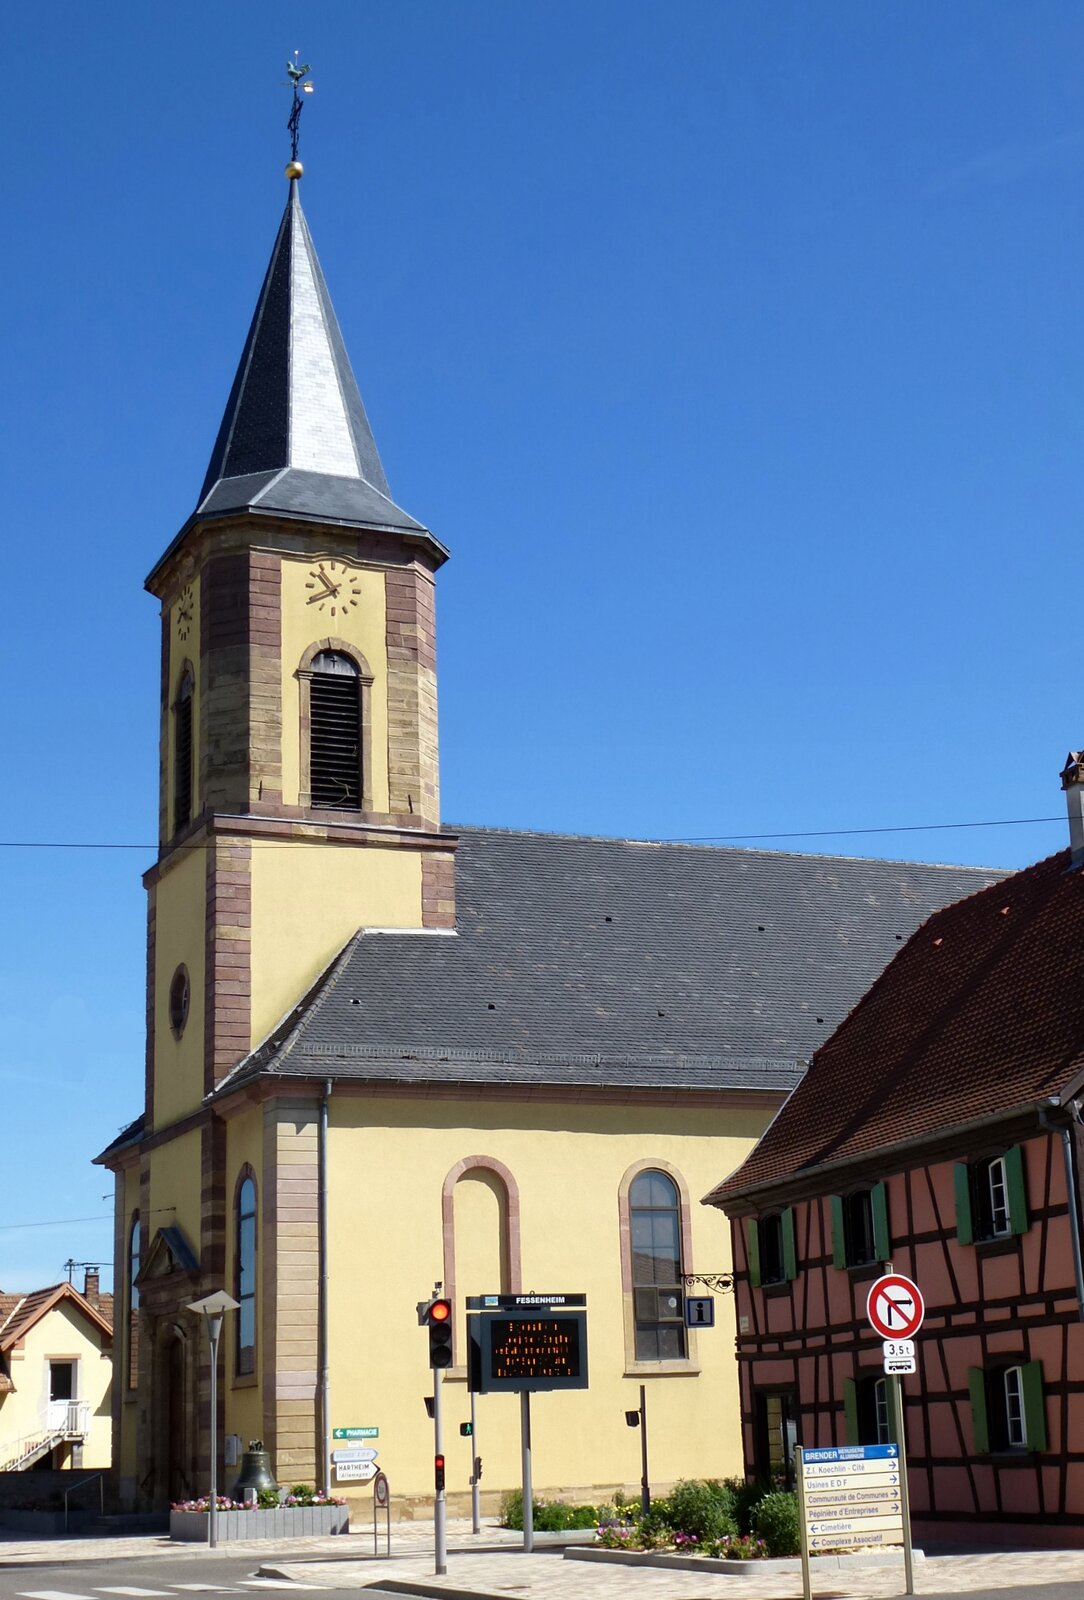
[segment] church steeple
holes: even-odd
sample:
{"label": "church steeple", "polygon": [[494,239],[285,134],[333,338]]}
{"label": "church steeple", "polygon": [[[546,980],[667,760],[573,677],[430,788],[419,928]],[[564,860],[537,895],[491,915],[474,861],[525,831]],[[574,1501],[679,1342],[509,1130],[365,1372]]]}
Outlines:
{"label": "church steeple", "polygon": [[303,518],[328,523],[425,535],[426,529],[394,503],[300,202],[298,177],[291,177],[288,200],[194,515],[201,520],[246,511]]}

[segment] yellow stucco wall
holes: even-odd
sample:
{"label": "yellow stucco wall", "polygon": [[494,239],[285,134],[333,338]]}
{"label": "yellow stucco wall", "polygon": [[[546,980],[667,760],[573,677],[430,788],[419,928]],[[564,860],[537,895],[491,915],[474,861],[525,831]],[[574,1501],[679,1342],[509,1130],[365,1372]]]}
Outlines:
{"label": "yellow stucco wall", "polygon": [[[156,891],[154,1128],[160,1129],[198,1108],[203,1096],[205,929],[205,859],[202,849],[174,856],[163,873]],[[187,967],[191,984],[188,1021],[180,1040],[174,1038],[169,1019],[169,990],[175,972],[181,962]]]}
{"label": "yellow stucco wall", "polygon": [[[672,1377],[627,1366],[619,1232],[618,1187],[631,1164],[667,1162],[682,1177],[689,1193],[692,1249],[685,1271],[726,1271],[731,1258],[726,1218],[698,1202],[722,1173],[739,1164],[768,1118],[758,1111],[565,1104],[427,1101],[362,1100],[332,1095],[330,1136],[331,1409],[333,1426],[379,1426],[380,1463],[400,1496],[431,1493],[433,1435],[421,1402],[432,1389],[425,1332],[416,1326],[415,1306],[444,1275],[441,1193],[449,1169],[464,1158],[485,1155],[509,1167],[520,1189],[523,1291],[587,1293],[591,1385],[587,1391],[541,1394],[533,1398],[535,1491],[639,1482],[639,1435],[627,1427],[624,1412],[638,1403],[638,1384],[647,1383],[652,1477],[659,1485],[686,1476],[723,1476],[742,1471],[732,1298],[716,1296],[717,1327],[690,1338],[690,1369]],[[487,1491],[516,1485],[520,1473],[518,1399],[513,1395],[478,1396],[478,1440]],[[471,1448],[457,1430],[470,1413],[465,1381],[452,1378],[445,1384],[448,1492],[466,1492]],[[457,1299],[499,1288],[493,1235],[457,1251]],[[463,1219],[494,1227],[498,1209],[481,1185],[471,1185],[455,1208]]]}
{"label": "yellow stucco wall", "polygon": [[87,1404],[88,1431],[83,1442],[83,1468],[109,1467],[111,1456],[111,1409],[110,1392],[112,1369],[109,1353],[102,1353],[102,1334],[69,1302],[58,1304],[29,1330],[21,1347],[10,1352],[10,1371],[17,1390],[0,1399],[0,1462],[14,1453],[17,1441],[31,1435],[40,1435],[48,1429],[50,1417],[49,1386],[51,1360],[76,1360],[75,1400]]}
{"label": "yellow stucco wall", "polygon": [[[358,648],[373,675],[370,704],[372,738],[371,761],[373,807],[378,813],[389,810],[385,591],[384,572],[351,565],[340,593],[351,601],[355,588],[358,592],[356,605],[327,600],[323,605],[314,597],[326,592],[315,586],[311,575],[322,559],[315,555],[302,561],[287,557],[282,561],[281,598],[282,658],[282,724],[283,728],[282,775],[284,804],[298,804],[300,748],[298,667],[305,650],[323,638],[335,638]],[[339,581],[345,564],[336,557],[335,579]],[[330,558],[323,558],[325,567],[330,567]]]}
{"label": "yellow stucco wall", "polygon": [[226,1150],[227,1254],[228,1292],[236,1294],[237,1231],[235,1198],[240,1174],[246,1164],[254,1170],[257,1186],[257,1279],[256,1294],[257,1372],[254,1378],[236,1375],[236,1316],[227,1319],[223,1348],[223,1375],[226,1432],[238,1434],[245,1443],[263,1433],[262,1399],[258,1384],[260,1351],[263,1347],[263,1328],[261,1294],[265,1267],[264,1235],[259,1223],[259,1208],[263,1199],[263,1120],[261,1108],[255,1107],[226,1123]]}
{"label": "yellow stucco wall", "polygon": [[259,1042],[297,1001],[359,927],[421,927],[421,858],[417,851],[399,848],[336,846],[321,842],[275,843],[254,843],[251,862],[252,910],[251,951],[252,992],[251,1033],[253,1044]]}
{"label": "yellow stucco wall", "polygon": [[201,1151],[201,1132],[195,1129],[167,1142],[152,1152],[149,1163],[151,1216],[149,1237],[152,1242],[160,1228],[176,1225],[182,1228],[196,1256],[200,1253]]}

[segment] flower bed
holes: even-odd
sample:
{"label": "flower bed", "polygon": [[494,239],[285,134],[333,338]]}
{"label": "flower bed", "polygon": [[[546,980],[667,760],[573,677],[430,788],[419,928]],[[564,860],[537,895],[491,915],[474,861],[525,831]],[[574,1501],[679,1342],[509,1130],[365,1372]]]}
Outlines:
{"label": "flower bed", "polygon": [[[345,1500],[323,1496],[300,1486],[272,1504],[267,1504],[269,1496],[260,1496],[265,1504],[252,1506],[223,1497],[217,1499],[217,1538],[219,1542],[254,1540],[324,1537],[349,1532],[349,1513]],[[173,1541],[206,1543],[209,1536],[210,1497],[173,1504],[170,1514],[170,1537]]]}

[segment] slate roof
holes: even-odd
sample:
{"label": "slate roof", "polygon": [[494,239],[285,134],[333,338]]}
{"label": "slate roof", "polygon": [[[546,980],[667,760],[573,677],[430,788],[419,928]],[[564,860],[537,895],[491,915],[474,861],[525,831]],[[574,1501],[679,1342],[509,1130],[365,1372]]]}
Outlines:
{"label": "slate roof", "polygon": [[1072,1094],[1084,1071],[1084,874],[1068,870],[1070,852],[1064,851],[939,912],[918,930],[847,1020],[815,1056],[808,1073],[744,1163],[706,1198],[716,1204],[811,1173],[821,1164],[871,1156],[882,1148],[944,1132],[981,1118]]}
{"label": "slate roof", "polygon": [[395,532],[425,540],[441,561],[447,553],[423,526],[394,503],[300,202],[298,180],[291,180],[288,200],[194,515],[179,537],[197,520],[244,512],[271,514]]}
{"label": "slate roof", "polygon": [[456,858],[457,934],[359,931],[274,1035],[228,1075],[219,1094],[261,1075],[297,1075],[408,1083],[504,1084],[667,1089],[791,1089],[810,1055],[853,1006],[904,940],[936,907],[997,879],[992,870],[786,853],[463,828]]}

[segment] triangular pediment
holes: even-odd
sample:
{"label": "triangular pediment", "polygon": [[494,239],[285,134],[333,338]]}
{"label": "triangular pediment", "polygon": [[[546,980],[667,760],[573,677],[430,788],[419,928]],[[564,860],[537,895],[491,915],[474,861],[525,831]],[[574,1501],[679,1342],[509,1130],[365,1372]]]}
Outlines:
{"label": "triangular pediment", "polygon": [[157,1230],[153,1238],[136,1278],[136,1286],[143,1291],[155,1283],[179,1273],[193,1277],[199,1272],[199,1258],[183,1230],[176,1224]]}

